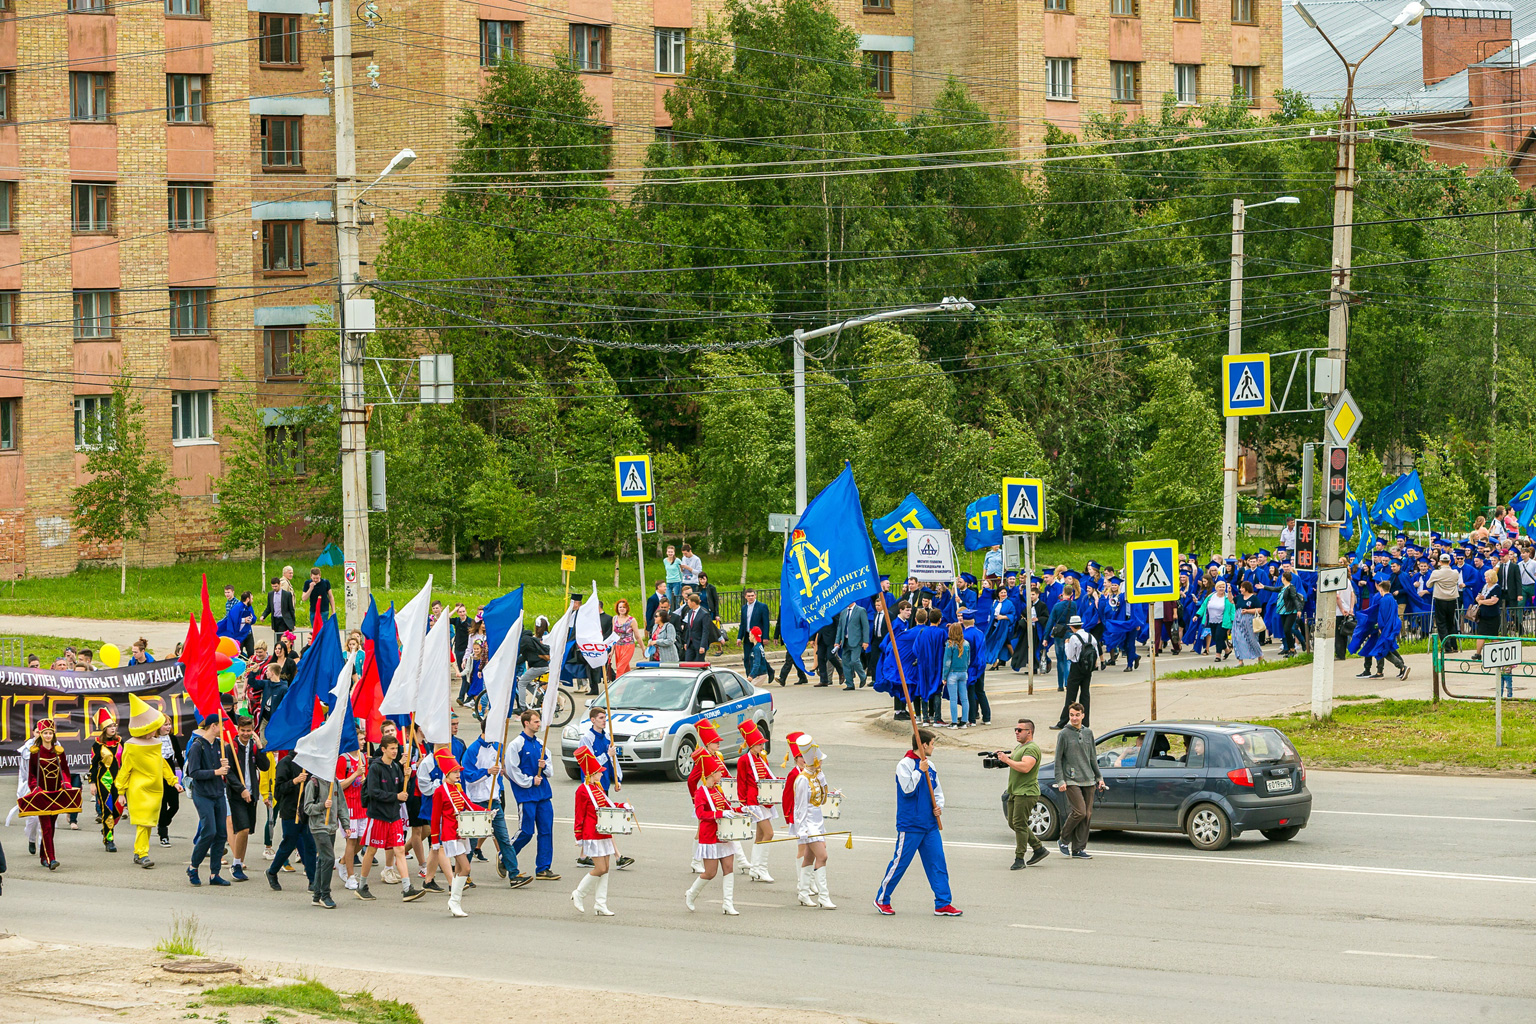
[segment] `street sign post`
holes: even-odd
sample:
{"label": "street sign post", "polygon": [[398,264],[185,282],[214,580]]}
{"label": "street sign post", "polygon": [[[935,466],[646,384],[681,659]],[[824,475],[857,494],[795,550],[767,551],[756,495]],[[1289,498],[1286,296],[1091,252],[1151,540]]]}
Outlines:
{"label": "street sign post", "polygon": [[1363,413],[1347,389],[1339,393],[1334,403],[1325,414],[1324,420],[1327,437],[1335,445],[1347,447],[1357,432],[1363,421]]}
{"label": "street sign post", "polygon": [[1268,415],[1271,409],[1269,354],[1243,354],[1223,356],[1223,404],[1225,417]]}
{"label": "street sign post", "polygon": [[1129,603],[1149,603],[1161,601],[1177,601],[1180,597],[1178,578],[1178,541],[1170,539],[1127,543],[1125,547],[1125,596]]}
{"label": "street sign post", "polygon": [[1484,642],[1482,656],[1484,665],[1490,668],[1506,669],[1523,661],[1523,646],[1519,638],[1513,639],[1489,640]]}
{"label": "street sign post", "polygon": [[1009,532],[1039,533],[1045,530],[1045,512],[1043,502],[1043,482],[1036,478],[1003,478],[1003,529]]}
{"label": "street sign post", "polygon": [[622,503],[641,503],[653,501],[651,465],[649,455],[627,455],[614,457],[616,489],[617,500]]}
{"label": "street sign post", "polygon": [[1349,585],[1347,568],[1342,567],[1333,567],[1320,570],[1318,574],[1318,593],[1332,593],[1347,590]]}
{"label": "street sign post", "polygon": [[1294,552],[1293,559],[1296,570],[1316,570],[1317,521],[1308,519],[1300,519],[1295,522]]}

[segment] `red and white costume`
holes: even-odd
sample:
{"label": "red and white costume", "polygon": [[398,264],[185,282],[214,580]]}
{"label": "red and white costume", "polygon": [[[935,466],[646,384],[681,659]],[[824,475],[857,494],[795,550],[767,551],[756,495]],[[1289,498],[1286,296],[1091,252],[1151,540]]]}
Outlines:
{"label": "red and white costume", "polygon": [[[718,835],[718,822],[736,808],[719,786],[707,787],[701,784],[694,791],[694,810],[699,823],[694,861],[719,860],[735,856],[735,844],[730,841],[721,841]],[[699,749],[694,755],[701,779],[712,774],[725,775],[724,759],[717,753]],[[722,874],[722,913],[731,916],[738,916],[733,904],[734,873],[725,870]],[[685,903],[690,911],[696,910],[696,898],[708,881],[702,876],[695,878],[685,895]]]}
{"label": "red and white costume", "polygon": [[806,767],[794,766],[786,777],[783,807],[786,822],[797,838],[797,849],[802,851],[802,861],[797,867],[797,896],[801,906],[835,908],[828,894],[825,867],[814,867],[812,852],[804,848],[816,843],[825,843],[825,826],[821,807],[810,802],[811,784],[814,780],[824,793],[828,791],[826,780],[820,769],[822,754],[812,738],[803,732],[792,732],[785,737],[792,758],[806,762]]}
{"label": "red and white costume", "polygon": [[[574,801],[574,833],[584,858],[616,856],[617,852],[611,834],[599,831],[597,824],[597,809],[610,807],[629,808],[627,803],[611,801],[600,785],[585,782],[576,789]],[[589,748],[581,747],[576,752],[576,758],[581,767],[584,778],[594,774],[600,775],[603,768]]]}
{"label": "red and white costume", "polygon": [[[429,840],[432,848],[441,850],[445,857],[470,856],[470,841],[459,837],[458,813],[465,811],[481,811],[486,809],[470,800],[459,785],[446,779],[434,790]],[[444,776],[461,769],[448,749],[438,751],[437,763]]]}
{"label": "red and white costume", "polygon": [[335,773],[338,780],[350,777],[355,774],[357,778],[342,791],[348,810],[348,821],[344,835],[350,839],[363,839],[367,829],[367,815],[362,802],[362,791],[365,775],[363,758],[360,750],[339,755]]}
{"label": "red and white costume", "polygon": [[[736,782],[737,796],[746,813],[756,821],[772,821],[775,812],[774,805],[760,803],[758,782],[763,779],[776,779],[766,758],[747,749],[740,756],[737,763]],[[749,727],[755,736],[760,736],[752,722],[747,722],[741,727],[745,738]],[[756,741],[752,738],[747,738],[748,746]]]}
{"label": "red and white costume", "polygon": [[[703,752],[708,744],[720,744],[722,740],[718,730],[712,722],[707,719],[701,719],[696,725],[701,748],[695,754],[694,764],[687,778],[687,785],[690,797],[694,797],[699,787],[702,776],[702,762],[698,755]],[[727,769],[721,782],[723,787],[731,778]]]}

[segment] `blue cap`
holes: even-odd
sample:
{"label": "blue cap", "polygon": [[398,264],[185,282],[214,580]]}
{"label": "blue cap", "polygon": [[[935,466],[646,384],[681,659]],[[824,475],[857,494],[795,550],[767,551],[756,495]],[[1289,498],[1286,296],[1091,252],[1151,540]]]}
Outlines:
{"label": "blue cap", "polygon": [[1091,560],[1086,561],[1086,567],[1091,568],[1097,569],[1101,567],[1097,561]]}
{"label": "blue cap", "polygon": [[1118,576],[1111,576],[1107,582],[1107,583],[1119,586],[1123,586],[1123,580]]}
{"label": "blue cap", "polygon": [[1375,576],[1375,582],[1379,584],[1391,584],[1392,578],[1391,574],[1385,573],[1377,573]]}
{"label": "blue cap", "polygon": [[964,581],[969,585],[975,586],[977,582],[976,576],[968,572],[960,573],[960,579]]}

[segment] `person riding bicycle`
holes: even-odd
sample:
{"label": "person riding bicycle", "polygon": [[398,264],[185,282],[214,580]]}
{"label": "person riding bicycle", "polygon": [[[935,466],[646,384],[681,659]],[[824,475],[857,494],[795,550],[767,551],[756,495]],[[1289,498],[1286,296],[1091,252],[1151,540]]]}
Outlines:
{"label": "person riding bicycle", "polygon": [[532,695],[540,677],[547,671],[550,661],[549,652],[544,638],[550,627],[549,619],[541,615],[536,618],[532,632],[524,628],[519,641],[519,661],[525,666],[514,693],[516,708],[521,709],[532,705]]}

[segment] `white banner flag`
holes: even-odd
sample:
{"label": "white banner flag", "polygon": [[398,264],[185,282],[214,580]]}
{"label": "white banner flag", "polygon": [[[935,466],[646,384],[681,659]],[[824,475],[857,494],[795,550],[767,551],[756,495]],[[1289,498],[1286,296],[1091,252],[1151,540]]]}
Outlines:
{"label": "white banner flag", "polygon": [[542,722],[546,727],[553,721],[558,705],[562,668],[566,653],[566,643],[572,631],[572,616],[568,606],[546,634],[550,652],[550,659],[548,683],[541,711]]}
{"label": "white banner flag", "polygon": [[345,716],[348,712],[353,670],[353,660],[346,657],[333,689],[334,703],[324,722],[294,743],[294,761],[316,778],[326,782],[334,782],[336,765],[339,755]]}
{"label": "white banner flag", "polygon": [[452,674],[449,666],[452,655],[449,612],[445,607],[428,634],[422,649],[422,662],[415,709],[415,719],[426,741],[435,745],[451,742],[451,728]]}
{"label": "white banner flag", "polygon": [[381,701],[379,709],[382,715],[409,715],[415,711],[422,663],[422,651],[425,644],[431,600],[431,575],[420,592],[397,613],[395,619],[400,647],[400,660],[388,690]]}
{"label": "white banner flag", "polygon": [[955,578],[952,544],[949,531],[942,529],[910,529],[908,533],[908,576],[923,582],[938,581],[953,582]]}
{"label": "white banner flag", "polygon": [[601,610],[595,581],[592,581],[592,596],[581,604],[576,616],[575,627],[575,638],[576,644],[587,664],[595,669],[606,663],[613,638],[604,634],[601,624]]}

